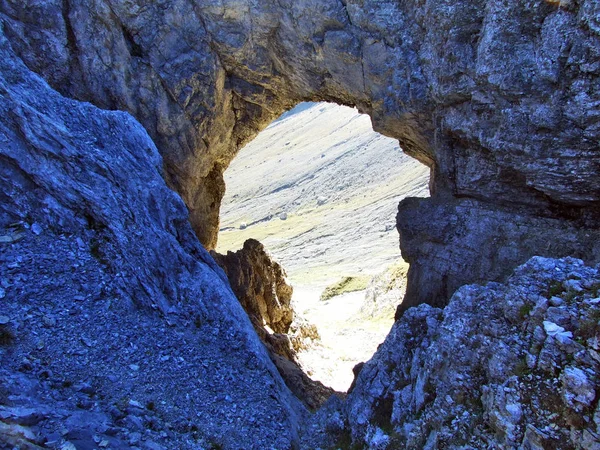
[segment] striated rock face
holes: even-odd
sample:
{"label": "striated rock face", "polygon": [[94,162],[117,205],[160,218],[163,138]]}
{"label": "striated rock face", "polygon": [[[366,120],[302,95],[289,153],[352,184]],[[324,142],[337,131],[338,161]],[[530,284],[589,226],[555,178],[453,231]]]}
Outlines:
{"label": "striated rock face", "polygon": [[[600,255],[599,229],[593,220],[576,220],[547,216],[536,216],[524,208],[501,208],[473,199],[458,199],[446,200],[413,198],[401,202],[397,218],[402,234],[401,245],[402,255],[411,262],[408,274],[407,295],[397,311],[398,317],[408,308],[424,301],[441,307],[458,287],[473,280],[499,280],[525,255],[570,255],[587,260],[597,261]],[[596,212],[592,209],[586,212],[591,217]]]}
{"label": "striated rock face", "polygon": [[[385,449],[485,448],[577,448],[592,449],[600,446],[600,381],[598,377],[600,366],[600,271],[572,258],[558,260],[536,257],[517,269],[506,284],[471,285],[460,288],[443,310],[424,305],[409,310],[394,325],[388,337],[370,362],[365,363],[345,404],[332,404],[323,410],[307,432],[305,448],[353,442],[360,448]],[[315,436],[325,429],[329,431],[328,440],[314,441]]]}
{"label": "striated rock face", "polygon": [[[207,248],[214,248],[218,229],[218,209],[224,189],[222,173],[241,146],[278,115],[300,101],[330,101],[356,106],[371,116],[375,130],[398,139],[406,152],[431,167],[431,201],[402,203],[398,223],[406,259],[411,263],[405,306],[425,302],[441,305],[458,285],[470,281],[502,277],[533,254],[560,256],[580,249],[583,259],[597,260],[600,197],[598,88],[600,32],[598,1],[562,2],[523,0],[513,2],[473,1],[318,0],[307,2],[272,0],[258,2],[179,0],[170,1],[66,0],[5,0],[0,3],[1,18],[8,36],[25,63],[65,95],[92,102],[102,108],[127,110],[144,125],[163,155],[166,180],[185,199],[196,234]],[[432,210],[441,226],[430,229]],[[516,236],[523,245],[503,247]],[[526,237],[540,232],[546,239]],[[484,230],[481,218],[493,228]]]}
{"label": "striated rock face", "polygon": [[0,447],[37,448],[114,448],[183,449],[219,447],[288,448],[294,443],[298,419],[305,410],[287,389],[230,288],[223,272],[199,243],[187,219],[186,206],[161,178],[161,157],[144,128],[127,113],[104,111],[92,105],[64,98],[26,68],[0,32]]}

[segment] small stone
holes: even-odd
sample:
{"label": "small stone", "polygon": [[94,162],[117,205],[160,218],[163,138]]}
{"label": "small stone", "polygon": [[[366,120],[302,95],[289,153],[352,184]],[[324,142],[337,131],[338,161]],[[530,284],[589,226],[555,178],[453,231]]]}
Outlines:
{"label": "small stone", "polygon": [[279,216],[280,220],[287,220],[288,216],[286,212],[282,212]]}
{"label": "small stone", "polygon": [[574,408],[575,410],[580,411],[585,407],[590,406],[594,400],[596,395],[594,388],[584,371],[576,367],[567,367],[563,372],[561,376],[562,386],[563,388],[562,393],[565,403]]}
{"label": "small stone", "polygon": [[56,324],[56,320],[53,316],[47,315],[43,317],[42,321],[44,325],[45,326],[49,328],[54,327]]}
{"label": "small stone", "polygon": [[128,403],[129,403],[130,406],[141,409],[144,409],[141,403],[135,400],[131,400],[131,398]]}
{"label": "small stone", "polygon": [[547,335],[550,336],[556,336],[560,334],[563,337],[567,337],[572,338],[573,334],[569,331],[564,331],[566,330],[562,327],[552,322],[548,321],[544,321],[543,323],[544,329]]}
{"label": "small stone", "polygon": [[570,279],[571,280],[566,280],[563,284],[564,287],[569,290],[573,291],[578,292],[578,293],[583,291],[583,288],[580,280]]}
{"label": "small stone", "polygon": [[36,235],[40,235],[42,232],[42,228],[38,223],[34,223],[31,227],[31,231]]}
{"label": "small stone", "polygon": [[60,448],[60,450],[77,450],[77,449],[74,444],[70,443],[72,442],[66,441]]}
{"label": "small stone", "polygon": [[88,399],[83,398],[85,399],[80,399],[77,403],[77,405],[80,409],[89,410],[93,408],[94,404],[94,402]]}
{"label": "small stone", "polygon": [[0,243],[14,243],[18,242],[24,238],[26,234],[18,232],[16,233],[11,234],[13,235],[4,235],[0,236]]}
{"label": "small stone", "polygon": [[100,440],[102,441],[97,445],[101,448],[105,448],[109,446],[109,441],[105,439],[104,440]]}
{"label": "small stone", "polygon": [[[127,425],[133,429],[138,429],[136,430],[143,431],[145,428],[143,422],[141,418],[135,415],[128,415],[125,420]],[[136,433],[131,433],[134,434]]]}
{"label": "small stone", "polygon": [[139,443],[141,439],[141,433],[137,432],[134,432],[129,435],[129,439],[128,441],[130,445],[135,445]]}
{"label": "small stone", "polygon": [[551,296],[550,303],[551,305],[556,307],[560,306],[564,303],[563,299],[559,298],[560,297],[553,296],[552,298]]}
{"label": "small stone", "polygon": [[4,288],[0,287],[0,299],[4,298],[6,294]]}
{"label": "small stone", "polygon": [[58,433],[54,431],[53,432],[46,434],[45,437],[46,440],[45,445],[48,446],[52,448],[56,446],[62,439],[59,433]]}
{"label": "small stone", "polygon": [[139,366],[139,365],[134,364],[130,364],[129,367],[132,371],[138,371],[140,367]]}
{"label": "small stone", "polygon": [[506,410],[511,416],[513,423],[516,423],[520,421],[523,414],[521,406],[517,403],[511,403],[506,405]]}
{"label": "small stone", "polygon": [[144,448],[148,450],[165,450],[165,447],[153,441],[146,441],[144,444]]}
{"label": "small stone", "polygon": [[86,346],[91,348],[92,346],[93,348],[93,341],[88,338],[84,337],[81,337],[81,342]]}
{"label": "small stone", "polygon": [[90,396],[94,395],[96,391],[91,384],[83,382],[74,386],[75,390],[83,393]]}
{"label": "small stone", "polygon": [[0,315],[0,325],[5,325],[9,323],[10,322],[10,318],[8,316]]}

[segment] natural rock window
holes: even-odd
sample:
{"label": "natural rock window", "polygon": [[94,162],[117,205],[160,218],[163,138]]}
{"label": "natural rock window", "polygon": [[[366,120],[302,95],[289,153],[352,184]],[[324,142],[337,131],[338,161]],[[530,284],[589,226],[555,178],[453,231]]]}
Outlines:
{"label": "natural rock window", "polygon": [[401,260],[395,221],[397,205],[406,196],[428,197],[428,168],[403,153],[396,140],[385,137],[373,131],[370,118],[354,109],[329,103],[301,103],[275,121],[242,150],[225,173],[227,189],[221,209],[221,226],[217,251],[223,253],[240,249],[248,238],[259,240],[285,269],[294,288],[292,303],[295,313],[317,326],[320,338],[297,356],[307,375],[339,391],[347,391],[353,379],[352,368],[358,363],[369,359],[392,325],[395,309],[404,292],[407,265]]}

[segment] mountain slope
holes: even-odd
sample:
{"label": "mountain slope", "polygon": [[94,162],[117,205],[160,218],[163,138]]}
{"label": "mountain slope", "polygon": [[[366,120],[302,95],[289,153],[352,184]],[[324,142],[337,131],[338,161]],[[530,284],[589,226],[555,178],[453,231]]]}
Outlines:
{"label": "mountain slope", "polygon": [[303,103],[276,120],[253,141],[242,150],[225,173],[227,188],[221,211],[221,228],[218,252],[238,249],[249,236],[260,240],[286,268],[294,285],[322,286],[342,275],[364,272],[371,274],[378,272],[399,257],[398,235],[394,225],[398,202],[405,196],[427,196],[428,169],[402,152],[396,141],[373,132],[369,117],[349,108],[327,103]]}

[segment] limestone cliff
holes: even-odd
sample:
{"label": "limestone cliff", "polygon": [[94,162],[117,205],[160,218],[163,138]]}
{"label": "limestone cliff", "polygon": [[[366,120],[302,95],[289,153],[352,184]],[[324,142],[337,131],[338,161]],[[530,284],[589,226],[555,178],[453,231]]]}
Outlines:
{"label": "limestone cliff", "polygon": [[3,0],[0,9],[7,34],[24,62],[63,94],[91,102],[103,108],[128,110],[144,125],[164,157],[166,180],[185,199],[196,234],[207,248],[214,248],[218,227],[218,209],[224,189],[222,173],[241,146],[278,115],[300,101],[326,100],[357,107],[371,116],[375,130],[398,139],[404,151],[431,167],[431,200],[401,203],[398,223],[405,257],[411,264],[405,306],[421,303],[443,304],[458,285],[475,280],[500,278],[533,254],[561,256],[569,252],[588,260],[598,260],[598,206],[600,201],[598,88],[600,33],[598,0],[554,2],[541,0],[473,1],[318,0],[309,2],[270,0],[260,2],[180,0],[166,1],[70,0]]}

